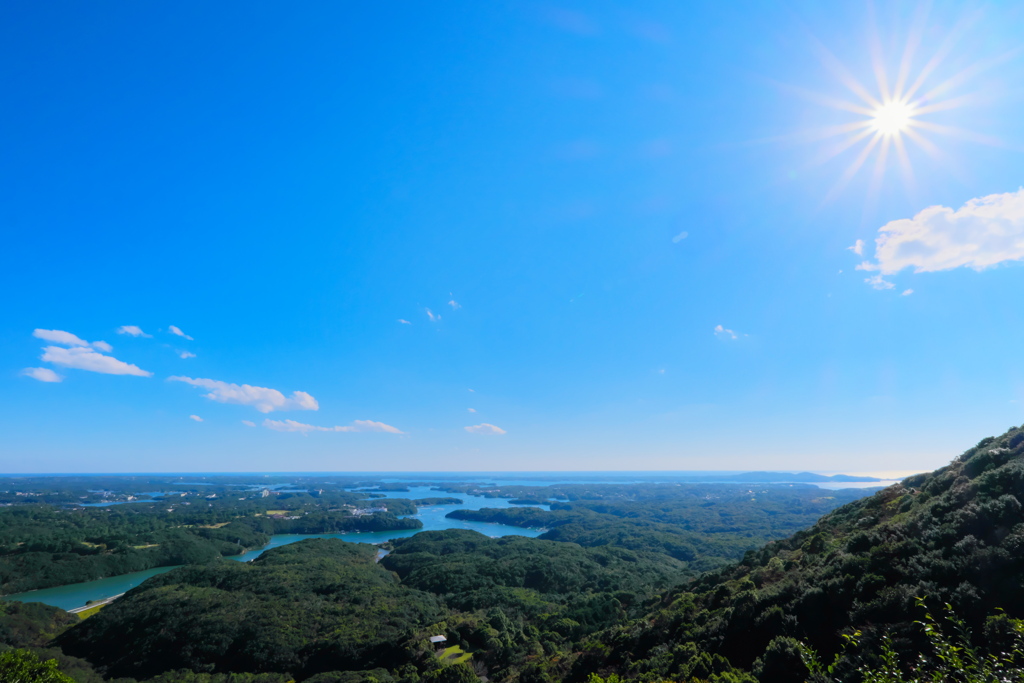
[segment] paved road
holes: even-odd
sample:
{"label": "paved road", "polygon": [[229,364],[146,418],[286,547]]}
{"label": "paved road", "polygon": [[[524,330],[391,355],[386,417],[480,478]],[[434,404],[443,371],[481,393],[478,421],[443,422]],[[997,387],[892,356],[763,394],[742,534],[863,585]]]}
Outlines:
{"label": "paved road", "polygon": [[75,614],[102,605],[108,604],[112,602],[123,595],[125,594],[123,593],[81,607],[68,610],[69,613]]}

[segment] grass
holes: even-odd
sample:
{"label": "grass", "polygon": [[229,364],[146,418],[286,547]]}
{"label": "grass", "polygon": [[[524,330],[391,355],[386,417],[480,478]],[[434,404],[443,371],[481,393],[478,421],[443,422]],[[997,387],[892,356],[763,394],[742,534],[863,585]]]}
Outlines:
{"label": "grass", "polygon": [[264,513],[267,515],[281,514],[282,515],[286,514],[290,511],[286,510],[268,510]]}
{"label": "grass", "polygon": [[83,620],[89,617],[94,615],[109,603],[104,603],[76,613]]}
{"label": "grass", "polygon": [[465,652],[460,646],[456,645],[447,648],[437,654],[438,658],[445,664],[456,664],[465,662],[471,659],[472,654]]}

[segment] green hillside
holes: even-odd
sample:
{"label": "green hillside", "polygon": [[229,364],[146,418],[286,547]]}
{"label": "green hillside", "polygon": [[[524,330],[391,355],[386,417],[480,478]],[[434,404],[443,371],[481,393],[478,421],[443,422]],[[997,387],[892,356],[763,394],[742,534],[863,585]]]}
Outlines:
{"label": "green hillside", "polygon": [[[912,622],[924,616],[914,597],[925,597],[936,610],[948,602],[979,640],[998,644],[1009,623],[1004,619],[989,619],[999,608],[1012,617],[1024,616],[1024,521],[1020,501],[1024,496],[1024,430],[1015,428],[1000,437],[985,439],[944,468],[915,477],[830,513],[811,528],[747,554],[740,563],[706,574],[687,587],[667,593],[660,608],[589,643],[566,675],[575,681],[594,671],[647,680],[684,680],[736,669],[759,672],[763,681],[803,680],[804,672],[787,637],[807,643],[828,657],[840,650],[844,635],[861,630],[863,649],[870,651],[884,633],[891,636],[899,650],[916,653],[925,646],[921,629]],[[853,656],[836,668],[840,677],[854,668]]]}

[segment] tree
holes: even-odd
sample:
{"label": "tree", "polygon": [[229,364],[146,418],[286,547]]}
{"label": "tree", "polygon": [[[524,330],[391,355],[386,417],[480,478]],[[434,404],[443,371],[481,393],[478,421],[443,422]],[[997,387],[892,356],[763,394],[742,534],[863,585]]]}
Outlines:
{"label": "tree", "polygon": [[12,649],[0,654],[0,681],[7,683],[75,683],[73,679],[58,670],[56,659],[41,661],[37,655],[30,651],[22,649]]}

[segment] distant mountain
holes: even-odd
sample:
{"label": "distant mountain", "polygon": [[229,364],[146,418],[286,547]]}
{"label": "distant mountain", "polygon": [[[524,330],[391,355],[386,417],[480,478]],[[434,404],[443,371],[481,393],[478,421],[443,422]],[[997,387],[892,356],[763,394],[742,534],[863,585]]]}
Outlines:
{"label": "distant mountain", "polygon": [[[721,481],[752,483],[806,483],[829,482],[879,482],[884,480],[874,477],[847,475],[843,474],[831,475],[824,475],[806,472],[797,473],[777,472],[749,472],[733,475],[728,475],[712,478]],[[709,476],[708,480],[713,479]]]}

